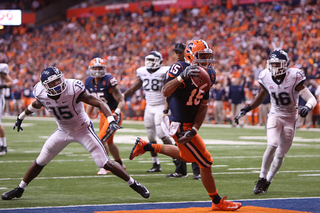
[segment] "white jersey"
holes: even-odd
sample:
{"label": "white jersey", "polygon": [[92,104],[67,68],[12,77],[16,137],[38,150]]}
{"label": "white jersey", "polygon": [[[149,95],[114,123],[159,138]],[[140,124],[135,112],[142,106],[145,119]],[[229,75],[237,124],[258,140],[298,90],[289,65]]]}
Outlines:
{"label": "white jersey", "polygon": [[84,110],[84,106],[82,102],[76,103],[76,101],[80,94],[85,91],[85,86],[81,81],[73,79],[66,79],[66,89],[60,96],[58,100],[54,100],[48,97],[45,89],[40,82],[35,85],[33,93],[36,98],[51,114],[54,117],[59,129],[63,131],[76,131],[85,124],[90,124],[90,119]]}
{"label": "white jersey", "polygon": [[168,71],[170,67],[168,66],[161,66],[156,72],[152,73],[148,72],[146,68],[147,67],[141,67],[137,69],[137,76],[140,78],[143,83],[143,88],[146,94],[146,104],[149,105],[153,106],[160,105],[164,105],[165,103],[165,98],[162,93],[161,91],[163,86],[164,86],[165,76],[166,72]]}
{"label": "white jersey", "polygon": [[296,118],[297,114],[298,110],[297,110],[299,98],[299,93],[295,90],[296,86],[306,79],[304,72],[302,70],[295,68],[290,68],[286,71],[286,75],[282,82],[276,83],[273,79],[271,74],[268,69],[264,69],[264,70],[260,72],[258,80],[264,87],[269,92],[271,100],[271,109],[269,114],[274,114],[279,116],[290,117]]}
{"label": "white jersey", "polygon": [[[0,74],[4,73],[5,74],[9,74],[9,69],[8,65],[4,63],[0,63]],[[5,91],[7,90],[3,89],[0,89],[0,99],[4,99]],[[0,85],[2,85],[4,83],[2,77],[1,79],[1,74],[0,77]]]}

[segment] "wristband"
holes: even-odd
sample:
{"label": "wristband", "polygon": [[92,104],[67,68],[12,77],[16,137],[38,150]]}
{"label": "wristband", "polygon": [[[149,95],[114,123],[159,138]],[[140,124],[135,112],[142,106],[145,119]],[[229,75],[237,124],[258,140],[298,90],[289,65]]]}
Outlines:
{"label": "wristband", "polygon": [[18,116],[18,120],[19,119],[23,120],[27,115],[26,116],[25,111],[24,111]]}
{"label": "wristband", "polygon": [[107,119],[109,124],[113,121],[115,121],[113,116],[108,116]]}
{"label": "wristband", "polygon": [[198,129],[196,127],[192,127],[192,130],[193,128],[196,132],[197,133],[198,133]]}
{"label": "wristband", "polygon": [[304,105],[309,108],[310,111],[312,108],[311,104],[307,103]]}
{"label": "wristband", "polygon": [[31,112],[33,113],[39,110],[39,109],[33,107],[32,104],[30,104],[27,109]]}
{"label": "wristband", "polygon": [[164,115],[165,114],[168,114],[169,110],[167,109],[163,110]]}
{"label": "wristband", "polygon": [[114,112],[119,115],[121,113],[121,109],[120,108],[116,108]]}
{"label": "wristband", "polygon": [[180,75],[177,77],[177,80],[181,83],[184,81]]}
{"label": "wristband", "polygon": [[251,106],[249,105],[251,104],[249,104],[245,105],[245,106],[242,110],[246,112],[248,112],[252,110]]}

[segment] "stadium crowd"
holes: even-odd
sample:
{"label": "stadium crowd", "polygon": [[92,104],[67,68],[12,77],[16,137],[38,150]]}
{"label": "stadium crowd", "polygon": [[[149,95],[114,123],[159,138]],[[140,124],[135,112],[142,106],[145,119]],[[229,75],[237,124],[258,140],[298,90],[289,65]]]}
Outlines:
{"label": "stadium crowd", "polygon": [[[274,2],[257,5],[234,6],[217,5],[209,3],[201,7],[185,10],[169,6],[164,12],[157,12],[144,8],[138,13],[130,13],[124,10],[120,14],[110,13],[98,18],[93,12],[90,17],[80,18],[72,18],[66,21],[35,28],[29,28],[25,26],[14,27],[10,36],[0,40],[0,60],[5,61],[9,64],[10,74],[14,80],[15,85],[7,98],[10,106],[5,113],[15,115],[28,105],[33,97],[31,92],[34,83],[39,81],[39,74],[46,66],[55,65],[64,73],[66,78],[76,78],[84,81],[89,74],[87,69],[91,58],[100,57],[107,61],[108,71],[118,79],[120,88],[124,92],[131,85],[138,67],[144,66],[144,57],[151,51],[155,50],[162,53],[164,60],[164,65],[172,65],[175,60],[172,48],[176,42],[186,43],[190,40],[199,39],[204,39],[210,44],[215,54],[216,62],[214,68],[217,73],[217,80],[225,91],[222,112],[224,124],[231,121],[230,103],[228,95],[230,86],[235,82],[240,82],[244,87],[245,97],[242,104],[249,103],[258,87],[257,82],[258,73],[266,67],[266,61],[270,52],[278,47],[287,51],[291,60],[290,64],[303,70],[306,74],[308,83],[311,91],[315,91],[320,82],[320,5],[311,5],[292,7],[284,2]],[[144,105],[143,91],[139,91],[127,102],[126,111],[127,118],[141,119],[143,115]],[[213,87],[207,122],[215,123],[214,108],[215,108]],[[253,113],[247,117],[247,124],[264,124],[258,118],[258,113]],[[313,124],[309,127],[319,127],[319,108],[314,108],[313,113]],[[15,108],[15,103],[20,103]]]}

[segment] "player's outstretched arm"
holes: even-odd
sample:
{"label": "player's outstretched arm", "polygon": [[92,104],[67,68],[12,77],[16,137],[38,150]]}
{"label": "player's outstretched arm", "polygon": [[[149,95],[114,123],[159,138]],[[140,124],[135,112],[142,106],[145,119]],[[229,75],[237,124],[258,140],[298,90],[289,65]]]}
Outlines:
{"label": "player's outstretched arm", "polygon": [[109,128],[112,130],[121,129],[122,127],[117,124],[108,105],[100,99],[97,98],[92,95],[85,93],[87,94],[85,94],[78,98],[78,101],[81,101],[85,103],[99,108],[101,111],[106,117],[109,123]]}
{"label": "player's outstretched arm", "polygon": [[135,83],[128,89],[123,93],[124,95],[124,99],[125,99],[132,96],[136,91],[142,87],[142,83],[143,83],[140,77],[137,77]]}
{"label": "player's outstretched arm", "polygon": [[242,108],[238,114],[234,117],[234,120],[236,124],[239,124],[239,119],[245,116],[247,112],[248,112],[257,107],[265,100],[268,95],[268,91],[262,86],[260,92],[258,94],[251,103]]}
{"label": "player's outstretched arm", "polygon": [[21,130],[23,131],[23,128],[21,126],[23,119],[27,116],[39,110],[42,106],[42,104],[37,100],[36,100],[30,104],[23,112],[19,114],[15,123],[13,127],[13,131],[16,127],[18,132]]}
{"label": "player's outstretched arm", "polygon": [[114,98],[118,103],[117,108],[115,111],[115,113],[119,115],[121,111],[124,107],[125,105],[124,94],[122,94],[118,86],[114,86],[116,87],[112,87],[110,91]]}

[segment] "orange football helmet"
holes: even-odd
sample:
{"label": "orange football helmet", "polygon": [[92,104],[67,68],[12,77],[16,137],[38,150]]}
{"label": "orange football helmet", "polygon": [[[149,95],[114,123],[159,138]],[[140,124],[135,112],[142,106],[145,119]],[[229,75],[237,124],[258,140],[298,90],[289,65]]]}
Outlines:
{"label": "orange football helmet", "polygon": [[106,64],[104,60],[100,58],[95,58],[91,60],[89,66],[90,75],[97,78],[101,78],[106,75]]}
{"label": "orange football helmet", "polygon": [[213,63],[216,61],[213,58],[213,52],[211,48],[209,46],[206,41],[202,40],[193,40],[187,44],[187,46],[185,50],[185,59],[193,65],[197,65],[200,66],[204,68],[213,67]]}

